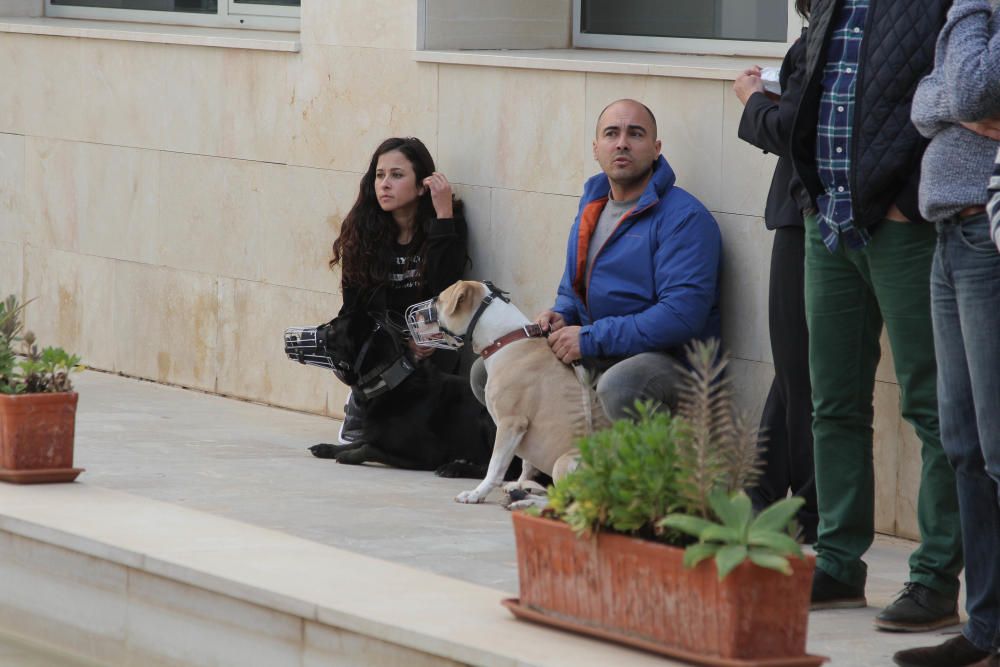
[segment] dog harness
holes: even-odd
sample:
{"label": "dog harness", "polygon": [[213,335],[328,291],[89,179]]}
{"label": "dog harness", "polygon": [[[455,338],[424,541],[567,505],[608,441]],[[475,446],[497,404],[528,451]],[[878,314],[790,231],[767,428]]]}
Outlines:
{"label": "dog harness", "polygon": [[512,331],[497,339],[487,346],[481,351],[480,355],[484,360],[491,356],[510,343],[530,338],[547,337],[547,333],[537,324],[532,323],[516,330]]}
{"label": "dog harness", "polygon": [[327,335],[330,328],[330,323],[314,327],[295,327],[286,329],[284,337],[286,355],[291,359],[300,363],[332,370],[339,379],[347,385],[350,375],[358,375],[371,346],[374,337],[382,331],[389,335],[394,345],[394,354],[392,360],[375,368],[359,377],[352,387],[367,399],[372,399],[397,387],[415,371],[415,366],[406,354],[391,324],[379,321],[375,314],[370,314],[376,323],[353,363],[335,357],[327,344]]}
{"label": "dog harness", "polygon": [[415,366],[408,357],[396,337],[383,323],[376,320],[375,327],[363,345],[354,364],[354,369],[360,369],[368,352],[373,339],[382,329],[388,332],[398,355],[393,361],[379,366],[360,377],[352,389],[361,392],[366,399],[371,399],[390,391],[398,386],[410,376],[415,370]]}

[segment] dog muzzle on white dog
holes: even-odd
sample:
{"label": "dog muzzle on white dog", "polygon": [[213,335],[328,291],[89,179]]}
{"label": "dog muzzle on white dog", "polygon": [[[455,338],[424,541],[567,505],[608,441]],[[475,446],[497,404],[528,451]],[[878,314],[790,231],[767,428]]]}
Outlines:
{"label": "dog muzzle on white dog", "polygon": [[436,297],[426,301],[411,305],[405,312],[406,323],[413,341],[419,346],[446,349],[461,349],[467,340],[471,341],[474,330],[481,316],[493,301],[497,299],[509,303],[508,293],[498,288],[490,281],[482,281],[489,291],[483,299],[464,333],[456,334],[440,323]]}

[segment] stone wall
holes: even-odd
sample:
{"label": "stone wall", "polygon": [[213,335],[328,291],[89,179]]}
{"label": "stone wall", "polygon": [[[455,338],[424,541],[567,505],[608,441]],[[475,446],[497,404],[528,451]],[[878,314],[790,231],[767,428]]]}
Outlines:
{"label": "stone wall", "polygon": [[[725,79],[654,76],[417,62],[412,51],[423,38],[421,25],[449,2],[368,0],[303,0],[300,53],[0,33],[0,288],[35,300],[27,320],[42,340],[78,352],[96,368],[331,416],[341,415],[345,391],[328,373],[287,362],[279,340],[285,326],[323,322],[339,308],[339,276],[326,268],[329,250],[373,148],[387,135],[421,136],[466,203],[471,230],[472,277],[490,279],[507,289],[529,315],[550,304],[562,269],[565,243],[583,180],[598,169],[589,149],[597,113],[608,102],[627,95],[647,102],[658,115],[665,153],[680,182],[716,213],[725,241],[724,330],[742,406],[758,415],[773,373],[765,313],[771,237],[761,221],[773,161],[735,136],[741,108]],[[887,532],[916,535],[914,497],[919,476],[919,443],[899,418],[897,390],[889,363],[882,366],[877,391],[878,527]],[[561,39],[552,17],[568,16],[568,2],[558,0],[542,12],[535,3],[521,3],[528,19],[543,13],[540,39]],[[472,20],[517,20],[480,12]],[[447,21],[426,33],[448,35]]]}

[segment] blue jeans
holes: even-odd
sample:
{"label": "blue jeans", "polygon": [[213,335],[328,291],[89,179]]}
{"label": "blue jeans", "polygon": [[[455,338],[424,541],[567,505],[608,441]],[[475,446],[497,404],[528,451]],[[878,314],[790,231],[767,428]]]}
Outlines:
{"label": "blue jeans", "polygon": [[988,218],[983,214],[958,221],[953,219],[938,224],[938,240],[931,277],[932,312],[937,359],[940,420],[942,443],[956,474],[965,555],[968,622],[962,633],[980,650],[1000,648],[1000,253],[990,238]]}

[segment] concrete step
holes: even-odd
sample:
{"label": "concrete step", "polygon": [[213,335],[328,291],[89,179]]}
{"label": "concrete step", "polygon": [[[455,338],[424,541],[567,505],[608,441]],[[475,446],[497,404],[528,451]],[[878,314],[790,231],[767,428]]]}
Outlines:
{"label": "concrete step", "polygon": [[652,665],[672,664],[653,656],[516,621],[500,604],[503,592],[330,547],[274,531],[132,495],[79,483],[30,487],[0,486],[0,629],[103,665],[293,666],[346,665],[419,667],[469,665],[486,667]]}

